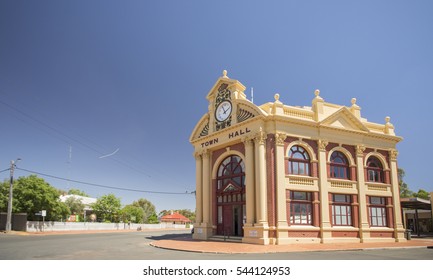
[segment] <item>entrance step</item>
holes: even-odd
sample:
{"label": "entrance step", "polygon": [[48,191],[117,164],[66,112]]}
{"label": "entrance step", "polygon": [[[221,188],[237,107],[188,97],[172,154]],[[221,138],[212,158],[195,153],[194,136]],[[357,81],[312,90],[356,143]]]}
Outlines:
{"label": "entrance step", "polygon": [[225,242],[242,243],[242,237],[238,236],[228,236],[216,235],[211,237],[207,240],[212,241]]}

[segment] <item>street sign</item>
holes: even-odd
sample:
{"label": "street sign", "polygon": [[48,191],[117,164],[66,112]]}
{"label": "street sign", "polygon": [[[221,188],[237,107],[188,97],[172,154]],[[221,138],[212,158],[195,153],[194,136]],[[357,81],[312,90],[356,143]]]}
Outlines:
{"label": "street sign", "polygon": [[41,214],[44,218],[46,215],[46,210],[42,210],[41,213]]}

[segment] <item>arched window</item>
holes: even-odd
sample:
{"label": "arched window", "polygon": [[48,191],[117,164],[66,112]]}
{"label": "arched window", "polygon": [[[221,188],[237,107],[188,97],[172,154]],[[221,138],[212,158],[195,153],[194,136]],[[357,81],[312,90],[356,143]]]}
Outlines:
{"label": "arched window", "polygon": [[[218,183],[218,190],[222,191],[226,188],[230,186],[235,189],[244,188],[245,180],[245,167],[244,163],[240,157],[235,155],[232,155],[223,160],[218,169],[217,177]],[[230,191],[229,189],[225,191]]]}
{"label": "arched window", "polygon": [[367,180],[371,182],[378,182],[382,183],[384,182],[383,169],[382,164],[379,159],[373,156],[368,159],[367,164]]}
{"label": "arched window", "polygon": [[288,169],[289,174],[298,175],[303,175],[310,176],[310,158],[308,153],[307,152],[303,147],[299,146],[293,146],[290,150],[289,154],[288,167],[289,171]]}
{"label": "arched window", "polygon": [[339,151],[334,151],[331,156],[330,169],[330,176],[333,178],[346,179],[350,179],[350,175],[348,161],[346,157],[343,153]]}

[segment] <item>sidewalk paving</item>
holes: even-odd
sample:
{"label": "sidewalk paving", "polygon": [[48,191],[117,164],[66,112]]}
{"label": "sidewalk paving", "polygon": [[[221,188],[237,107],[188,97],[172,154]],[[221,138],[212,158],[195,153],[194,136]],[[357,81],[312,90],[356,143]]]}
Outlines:
{"label": "sidewalk paving", "polygon": [[429,238],[421,239],[413,239],[406,242],[374,243],[354,243],[318,244],[301,244],[279,245],[261,245],[241,243],[210,241],[202,241],[194,240],[191,238],[180,238],[178,239],[152,241],[151,245],[155,247],[167,249],[185,251],[205,253],[237,254],[256,253],[273,253],[294,252],[317,251],[330,251],[353,250],[362,250],[408,248],[432,248],[432,254],[433,252],[433,239]]}

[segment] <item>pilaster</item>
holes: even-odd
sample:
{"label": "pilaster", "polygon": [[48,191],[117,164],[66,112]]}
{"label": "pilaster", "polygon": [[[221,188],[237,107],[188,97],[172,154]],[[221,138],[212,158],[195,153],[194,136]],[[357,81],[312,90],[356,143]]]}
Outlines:
{"label": "pilaster", "polygon": [[318,140],[318,146],[319,150],[318,154],[319,162],[319,182],[320,190],[319,188],[320,206],[320,212],[321,222],[320,229],[321,233],[322,243],[329,241],[332,237],[330,217],[329,208],[329,199],[328,197],[329,189],[327,171],[327,167],[326,148],[329,142],[325,140]]}
{"label": "pilaster", "polygon": [[266,178],[265,145],[265,141],[267,137],[265,133],[260,128],[260,132],[254,137],[256,153],[255,152],[256,160],[256,191],[257,197],[256,195],[257,211],[256,209],[257,217],[257,222],[262,225],[267,226],[267,218],[266,214],[267,210],[267,194],[266,187],[267,189]]}
{"label": "pilaster", "polygon": [[211,191],[211,181],[210,156],[210,152],[205,150],[202,155],[203,166],[202,168],[203,178],[202,176],[203,182],[202,184],[203,188],[203,201],[202,205],[203,217],[203,221],[201,225],[202,233],[205,238],[206,239],[212,235],[212,228],[211,217],[210,213],[211,213],[212,200]]}
{"label": "pilaster", "polygon": [[370,238],[369,226],[367,208],[366,190],[364,170],[364,153],[365,149],[366,149],[364,145],[356,145],[356,165],[357,179],[358,199],[360,207],[359,208],[359,230],[360,242],[364,242]]}
{"label": "pilaster", "polygon": [[283,133],[276,133],[275,137],[276,141],[275,140],[276,147],[275,151],[276,165],[276,197],[277,231],[277,239],[288,238],[288,231],[287,233],[288,225],[287,221],[286,200],[285,172],[285,156],[284,145],[287,135]]}
{"label": "pilaster", "polygon": [[199,153],[195,153],[196,169],[196,194],[195,192],[196,198],[196,223],[198,224],[202,223],[203,219],[203,190],[202,185],[203,181],[202,176],[202,158],[200,154]]}
{"label": "pilaster", "polygon": [[244,138],[243,142],[245,146],[245,169],[246,177],[245,181],[246,189],[246,222],[245,226],[252,226],[256,221],[255,208],[254,210],[255,200],[255,195],[254,162],[254,145],[252,139],[248,138]]}
{"label": "pilaster", "polygon": [[398,172],[397,161],[398,151],[392,148],[389,152],[390,160],[391,184],[392,196],[394,220],[394,237],[397,242],[403,242],[407,240],[404,237],[404,230],[401,213],[400,194],[398,180]]}

